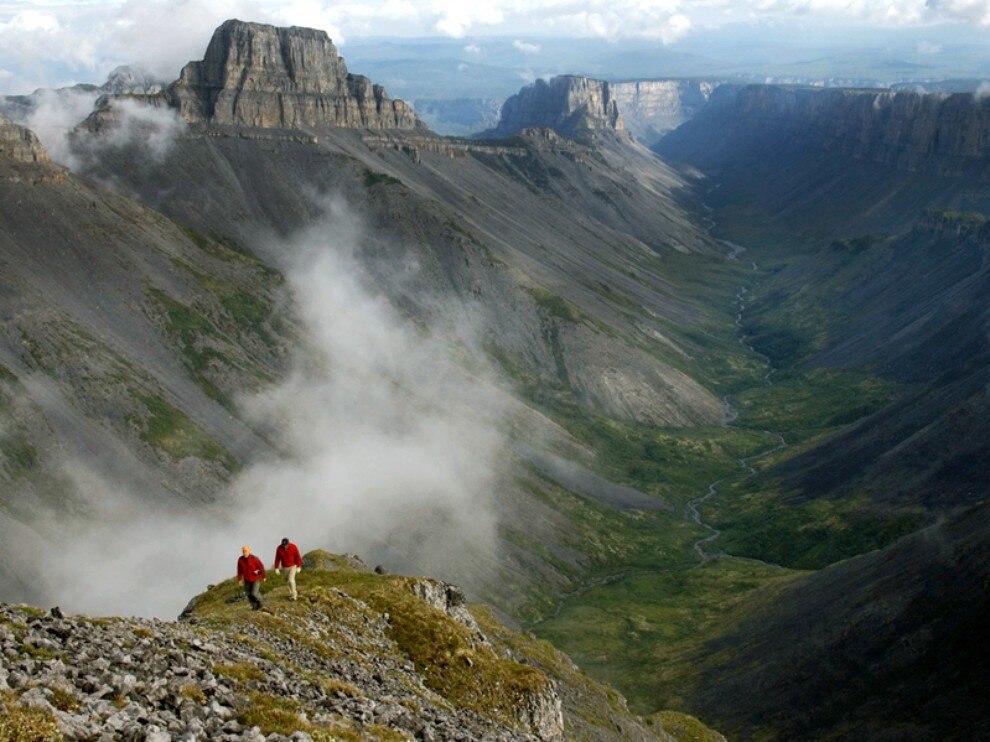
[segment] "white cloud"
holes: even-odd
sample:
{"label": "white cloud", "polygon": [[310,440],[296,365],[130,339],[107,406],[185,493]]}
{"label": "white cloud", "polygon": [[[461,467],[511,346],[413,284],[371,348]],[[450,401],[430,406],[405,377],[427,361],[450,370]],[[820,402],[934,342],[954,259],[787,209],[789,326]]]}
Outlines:
{"label": "white cloud", "polygon": [[917,50],[919,54],[926,55],[934,55],[940,53],[943,47],[941,44],[938,44],[927,41],[920,41],[917,45]]}
{"label": "white cloud", "polygon": [[982,81],[975,92],[975,96],[977,100],[982,100],[990,97],[990,81]]}
{"label": "white cloud", "polygon": [[536,54],[540,52],[541,48],[539,45],[522,41],[517,39],[511,45],[524,54]]}
{"label": "white cloud", "polygon": [[[267,560],[279,538],[289,536],[305,550],[319,547],[376,558],[390,556],[424,574],[442,575],[462,566],[466,557],[488,562],[495,558],[497,526],[494,496],[499,486],[498,467],[505,453],[505,398],[482,368],[466,371],[458,361],[466,347],[474,360],[481,358],[469,327],[470,305],[445,302],[436,311],[447,313],[453,336],[437,332],[427,337],[382,295],[358,258],[368,228],[343,202],[330,201],[325,217],[293,239],[278,242],[279,255],[295,256],[286,275],[306,340],[293,372],[279,384],[239,400],[248,416],[275,441],[282,455],[258,461],[240,472],[216,507],[203,507],[194,512],[151,501],[76,459],[63,462],[63,470],[91,517],[79,524],[70,507],[42,515],[38,533],[73,533],[73,539],[41,542],[14,551],[34,556],[23,568],[29,601],[102,614],[174,616],[192,595],[211,582],[230,576],[241,544],[249,544]],[[78,580],[79,564],[84,562],[105,578],[92,581]],[[150,578],[166,559],[173,571],[166,585]],[[416,270],[405,262],[397,271]]]}
{"label": "white cloud", "polygon": [[6,23],[0,23],[0,31],[29,32],[41,31],[46,32],[53,32],[58,30],[60,25],[58,20],[54,15],[33,10],[25,10],[17,13]]}
{"label": "white cloud", "polygon": [[[97,2],[24,0],[0,5],[0,67],[13,73],[0,79],[0,92],[28,92],[31,85],[48,85],[68,79],[98,83],[113,66],[138,62],[161,76],[173,77],[187,60],[200,58],[214,27],[230,17],[287,25],[303,25],[326,29],[335,41],[371,35],[420,36],[438,34],[453,37],[491,34],[513,38],[538,35],[652,39],[665,44],[676,42],[698,28],[745,20],[771,24],[779,20],[800,19],[810,27],[816,22],[903,27],[951,22],[990,27],[990,0],[476,0],[470,4],[459,0],[109,0]],[[935,54],[937,42],[920,42],[919,53]],[[482,53],[477,42],[465,45],[465,54]]]}

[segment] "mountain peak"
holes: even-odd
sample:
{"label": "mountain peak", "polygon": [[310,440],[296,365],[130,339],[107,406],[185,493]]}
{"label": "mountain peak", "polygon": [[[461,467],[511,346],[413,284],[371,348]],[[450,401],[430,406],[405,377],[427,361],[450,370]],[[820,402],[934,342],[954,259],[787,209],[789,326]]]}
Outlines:
{"label": "mountain peak", "polygon": [[622,130],[623,126],[617,103],[613,95],[612,87],[609,82],[573,75],[561,75],[548,80],[539,79],[505,101],[498,126],[488,134],[499,136],[509,136],[530,128],[550,128],[564,136],[573,138],[587,135],[593,131],[608,130]]}
{"label": "mountain peak", "polygon": [[351,74],[325,31],[298,27],[280,27],[231,19],[225,22],[215,31],[202,60],[188,63],[167,92],[168,99],[186,121],[266,128],[307,128],[356,127],[380,129],[416,129],[424,127],[410,107],[403,102],[390,100],[381,86],[374,85],[365,77]]}

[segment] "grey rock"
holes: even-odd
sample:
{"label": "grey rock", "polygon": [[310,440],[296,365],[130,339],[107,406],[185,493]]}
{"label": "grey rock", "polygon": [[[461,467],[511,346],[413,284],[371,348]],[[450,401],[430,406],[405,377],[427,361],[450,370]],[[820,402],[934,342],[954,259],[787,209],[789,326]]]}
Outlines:
{"label": "grey rock", "polygon": [[186,121],[266,128],[296,129],[305,128],[350,127],[381,129],[425,129],[411,108],[403,102],[390,100],[381,86],[372,84],[367,78],[350,73],[325,31],[295,27],[285,28],[233,20],[225,23],[216,30],[202,61],[192,62],[184,67],[178,80],[167,89],[165,96]]}
{"label": "grey rock", "polygon": [[571,75],[561,75],[548,80],[539,79],[506,100],[502,107],[499,123],[494,129],[485,132],[485,136],[510,136],[527,129],[548,128],[568,138],[586,137],[597,130],[623,130],[621,115],[609,82]]}

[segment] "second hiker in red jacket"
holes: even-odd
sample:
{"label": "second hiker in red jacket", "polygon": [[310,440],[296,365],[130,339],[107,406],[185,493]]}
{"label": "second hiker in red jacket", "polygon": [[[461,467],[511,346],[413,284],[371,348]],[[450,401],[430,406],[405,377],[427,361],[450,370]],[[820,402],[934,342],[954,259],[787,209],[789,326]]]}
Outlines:
{"label": "second hiker in red jacket", "polygon": [[286,568],[286,581],[290,589],[291,600],[296,601],[298,597],[295,580],[296,573],[302,569],[302,559],[298,547],[287,538],[283,538],[275,553],[274,572],[279,575],[282,568]]}
{"label": "second hiker in red jacket", "polygon": [[265,569],[261,560],[252,554],[249,546],[243,546],[242,554],[237,563],[237,582],[245,588],[249,602],[254,610],[262,608],[261,591],[261,585],[266,579]]}

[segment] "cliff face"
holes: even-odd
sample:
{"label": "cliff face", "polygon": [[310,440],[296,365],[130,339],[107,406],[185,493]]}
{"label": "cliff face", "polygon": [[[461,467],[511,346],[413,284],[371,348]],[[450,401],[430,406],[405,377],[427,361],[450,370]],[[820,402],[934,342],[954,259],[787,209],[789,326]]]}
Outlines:
{"label": "cliff face", "polygon": [[693,117],[706,105],[713,91],[719,86],[719,82],[676,79],[663,79],[612,83],[610,87],[622,116],[624,125],[635,136],[650,147],[666,134]]}
{"label": "cliff face", "polygon": [[15,124],[0,113],[0,158],[22,163],[41,163],[48,162],[47,153],[35,134],[25,127]]}
{"label": "cliff face", "polygon": [[826,243],[835,238],[874,232],[900,232],[911,228],[920,212],[929,207],[966,212],[990,212],[990,101],[970,94],[926,95],[903,91],[722,85],[714,91],[707,106],[696,116],[658,142],[653,149],[666,159],[690,164],[717,176],[721,187],[709,198],[709,206],[735,208],[746,202],[764,211],[776,227],[799,230]]}
{"label": "cliff face", "polygon": [[43,182],[58,182],[64,179],[65,172],[63,168],[50,162],[47,152],[35,134],[29,128],[13,123],[0,112],[0,180],[12,183],[35,184]]}
{"label": "cliff face", "polygon": [[230,20],[216,30],[202,61],[192,62],[184,67],[178,80],[167,89],[167,98],[186,121],[266,128],[296,128],[357,127],[379,129],[425,129],[410,107],[403,102],[390,100],[382,87],[371,83],[366,77],[350,74],[325,31],[295,27],[287,28]]}
{"label": "cliff face", "polygon": [[727,151],[745,152],[748,147],[763,146],[779,149],[818,147],[829,152],[859,160],[881,163],[906,172],[922,171],[951,176],[971,171],[980,173],[982,178],[990,178],[986,165],[990,160],[990,100],[963,93],[948,95],[936,94],[924,95],[912,92],[806,88],[756,85],[743,87],[722,86],[713,93],[710,107],[672,141],[664,145],[663,152],[690,159],[692,154],[703,160]]}
{"label": "cliff face", "polygon": [[583,77],[565,75],[555,77],[548,81],[538,80],[504,102],[498,126],[485,133],[491,136],[510,136],[529,128],[550,128],[564,136],[573,138],[587,135],[597,130],[622,130],[623,126],[619,111],[610,83]]}

